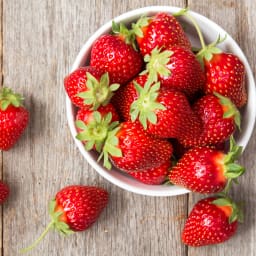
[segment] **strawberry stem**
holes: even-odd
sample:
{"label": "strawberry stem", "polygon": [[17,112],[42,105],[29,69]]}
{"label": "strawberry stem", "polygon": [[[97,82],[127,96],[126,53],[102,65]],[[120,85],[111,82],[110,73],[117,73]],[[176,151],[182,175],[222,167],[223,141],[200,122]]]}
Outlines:
{"label": "strawberry stem", "polygon": [[40,234],[39,238],[34,241],[31,245],[21,250],[20,249],[20,253],[25,253],[31,250],[36,247],[39,242],[44,238],[49,231],[54,225],[54,220],[52,220],[48,225],[41,235]]}
{"label": "strawberry stem", "polygon": [[14,107],[18,107],[22,106],[22,101],[23,103],[24,98],[19,94],[14,93],[10,88],[4,87],[1,89],[0,90],[0,110],[5,111],[8,107],[9,105],[13,105]]}

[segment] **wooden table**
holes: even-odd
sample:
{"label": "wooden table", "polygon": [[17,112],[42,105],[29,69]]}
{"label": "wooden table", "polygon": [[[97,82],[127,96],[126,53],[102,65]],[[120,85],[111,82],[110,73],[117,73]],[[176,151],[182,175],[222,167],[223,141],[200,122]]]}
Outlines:
{"label": "wooden table", "polygon": [[11,195],[7,203],[2,206],[0,228],[1,256],[16,256],[20,249],[30,244],[43,230],[49,220],[47,209],[49,201],[61,187],[71,184],[88,184],[102,186],[110,192],[110,203],[97,223],[88,231],[65,238],[54,232],[50,233],[40,245],[28,255],[50,255],[127,256],[153,256],[157,255],[190,256],[252,256],[256,255],[256,198],[256,162],[255,158],[256,136],[255,131],[241,159],[241,163],[247,168],[247,172],[240,180],[240,184],[235,187],[232,193],[236,199],[245,201],[245,223],[239,227],[238,234],[226,243],[220,245],[201,248],[188,248],[181,243],[180,234],[187,215],[192,206],[201,196],[192,194],[165,198],[142,196],[125,191],[111,184],[100,176],[87,163],[77,149],[71,136],[67,123],[65,105],[65,95],[63,87],[63,78],[68,72],[81,46],[97,28],[117,15],[135,8],[152,5],[170,5],[182,7],[188,5],[191,9],[208,17],[219,24],[235,38],[245,53],[255,74],[256,56],[256,35],[254,15],[256,8],[256,0],[224,0],[218,1],[166,0],[150,1],[144,0],[110,1],[90,0],[1,0],[0,10],[1,14],[1,85],[14,88],[26,97],[25,104],[30,111],[31,117],[28,129],[15,147],[11,151],[0,153],[0,170],[4,180],[8,182],[11,188]]}

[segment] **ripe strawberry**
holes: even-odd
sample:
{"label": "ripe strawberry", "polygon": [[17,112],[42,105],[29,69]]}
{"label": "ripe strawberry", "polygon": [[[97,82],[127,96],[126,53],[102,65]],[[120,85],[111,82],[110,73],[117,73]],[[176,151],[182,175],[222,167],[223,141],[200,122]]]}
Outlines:
{"label": "ripe strawberry", "polygon": [[194,206],[185,224],[182,234],[182,240],[186,245],[193,246],[202,246],[214,244],[221,243],[227,240],[232,237],[235,233],[238,225],[238,221],[242,221],[242,214],[237,205],[228,198],[222,198],[212,197],[210,198],[202,199]]}
{"label": "ripe strawberry", "polygon": [[91,56],[90,65],[105,72],[109,72],[110,81],[115,83],[119,83],[122,85],[128,82],[140,72],[142,68],[143,62],[141,55],[131,45],[126,43],[122,35],[104,35],[97,39],[92,48],[91,52]]}
{"label": "ripe strawberry", "polygon": [[171,162],[169,159],[168,161],[155,168],[149,169],[142,171],[132,171],[126,172],[130,175],[137,180],[143,183],[150,185],[159,185],[163,183],[166,179],[169,172],[169,170],[171,166]]}
{"label": "ripe strawberry", "polygon": [[151,136],[145,132],[143,128],[139,122],[131,122],[127,121],[122,123],[116,128],[112,131],[110,131],[104,145],[103,150],[99,159],[104,156],[104,166],[109,169],[112,167],[109,161],[109,158],[118,169],[125,171],[141,171],[153,168],[158,166],[167,161],[171,157],[172,153],[172,145],[168,141]]}
{"label": "ripe strawberry", "polygon": [[245,105],[247,101],[247,94],[245,86],[245,68],[243,64],[239,58],[235,55],[231,53],[220,52],[220,53],[211,54],[211,58],[204,57],[205,70],[206,76],[206,82],[204,92],[210,94],[214,92],[218,92],[224,96],[229,97],[234,104],[239,108]]}
{"label": "ripe strawberry", "polygon": [[161,12],[156,14],[155,16],[149,17],[142,17],[138,20],[136,24],[132,24],[133,31],[136,35],[136,39],[140,49],[141,54],[144,56],[151,53],[152,50],[157,47],[164,49],[170,46],[177,46],[175,45],[186,47],[184,48],[190,49],[191,45],[189,40],[178,21],[177,21],[175,17],[168,13]]}
{"label": "ripe strawberry", "polygon": [[10,192],[9,187],[8,185],[1,181],[0,182],[0,204],[4,203],[8,197]]}
{"label": "ripe strawberry", "polygon": [[231,138],[230,143],[230,150],[228,154],[224,154],[223,152],[218,150],[205,147],[196,147],[186,152],[178,162],[176,166],[174,166],[170,172],[169,176],[170,182],[177,185],[182,186],[194,192],[203,193],[216,193],[221,191],[225,189],[226,193],[229,190],[232,180],[235,179],[244,173],[245,169],[241,166],[235,163],[234,162],[240,154],[243,148],[235,145],[233,138]]}
{"label": "ripe strawberry", "polygon": [[182,92],[170,90],[160,89],[160,83],[158,83],[151,85],[147,82],[144,86],[141,86],[135,82],[134,85],[137,91],[138,97],[131,105],[130,109],[131,119],[132,121],[139,120],[148,133],[163,138],[178,138],[199,136],[201,132],[201,123],[192,110],[186,97]]}
{"label": "ripe strawberry", "polygon": [[189,50],[183,47],[179,46],[168,46],[165,50],[154,48],[150,55],[146,55],[144,59],[147,64],[146,69],[142,74],[148,74],[148,79],[150,83],[159,81],[162,88],[179,90],[186,94],[190,99],[194,97],[199,91],[203,89],[205,82],[205,75],[198,61],[193,53]]}
{"label": "ripe strawberry", "polygon": [[20,94],[16,94],[10,89],[5,87],[0,90],[0,150],[9,150],[19,139],[23,133],[28,124],[29,118],[29,113],[26,108],[22,105],[23,99]]}
{"label": "ripe strawberry", "polygon": [[71,234],[78,231],[83,231],[87,229],[97,220],[100,215],[102,211],[106,206],[108,202],[108,192],[103,189],[98,187],[88,186],[73,185],[64,188],[57,193],[54,200],[50,201],[49,212],[51,217],[51,221],[41,236],[30,246],[22,250],[22,252],[26,252],[34,248],[42,239],[51,228],[53,228],[65,235]]}
{"label": "ripe strawberry", "polygon": [[75,106],[82,108],[86,108],[96,110],[101,105],[106,105],[109,101],[113,94],[113,91],[117,90],[119,86],[118,84],[109,84],[109,78],[108,73],[103,74],[103,72],[93,67],[88,66],[84,67],[81,67],[77,69],[70,74],[64,79],[64,83],[65,89],[70,99]]}
{"label": "ripe strawberry", "polygon": [[208,45],[206,45],[200,28],[194,18],[188,13],[188,9],[183,9],[178,13],[174,16],[179,16],[183,15],[187,17],[194,25],[197,31],[201,44],[202,48],[197,54],[197,58],[202,65],[205,69],[206,77],[206,83],[204,89],[205,93],[211,93],[216,92],[231,99],[232,102],[239,108],[245,105],[247,99],[247,95],[245,81],[245,69],[244,65],[238,57],[232,53],[228,53],[222,52],[222,50],[216,47],[220,43],[224,41],[226,37],[222,39],[220,37],[214,42]]}
{"label": "ripe strawberry", "polygon": [[203,126],[203,131],[199,137],[195,136],[192,140],[189,137],[188,139],[184,138],[180,142],[187,147],[200,146],[210,145],[214,145],[225,142],[234,132],[237,125],[240,130],[240,113],[232,102],[227,98],[217,93],[213,95],[205,95],[194,104],[193,109],[197,116],[202,120]]}
{"label": "ripe strawberry", "polygon": [[77,111],[76,118],[76,125],[78,132],[77,139],[82,141],[85,145],[86,150],[96,149],[99,153],[101,150],[104,142],[107,136],[108,132],[114,128],[118,125],[119,118],[117,113],[115,109],[111,103],[109,103],[105,106],[100,106],[97,111],[86,109],[81,109]]}

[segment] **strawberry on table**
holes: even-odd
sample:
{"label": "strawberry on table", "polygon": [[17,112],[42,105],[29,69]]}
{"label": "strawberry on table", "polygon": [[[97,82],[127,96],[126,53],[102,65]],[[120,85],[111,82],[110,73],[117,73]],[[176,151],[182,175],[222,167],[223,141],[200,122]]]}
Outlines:
{"label": "strawberry on table", "polygon": [[186,221],[185,226],[182,233],[182,240],[186,245],[193,246],[201,246],[210,245],[214,244],[221,243],[231,238],[235,234],[238,225],[238,221],[242,221],[242,213],[238,207],[231,199],[223,197],[212,197],[210,198],[202,199],[194,206]]}
{"label": "strawberry on table", "polygon": [[[115,23],[115,28],[114,30],[115,34],[111,34],[103,35],[95,41],[92,47],[90,65],[98,69],[109,73],[110,81],[113,83],[118,83],[122,85],[126,83],[132,79],[140,72],[142,68],[143,62],[142,58],[139,52],[135,50],[133,46],[133,41],[129,40],[130,34],[124,25],[120,25],[119,33],[116,28],[117,25]],[[128,33],[128,38],[126,37]]]}
{"label": "strawberry on table", "polygon": [[220,192],[224,190],[226,192],[229,190],[232,180],[235,180],[244,173],[245,169],[241,166],[235,162],[235,161],[241,153],[242,147],[235,145],[234,139],[231,137],[230,144],[230,151],[226,154],[221,151],[214,149],[206,147],[197,147],[193,148],[186,152],[174,167],[170,171],[169,178],[171,183],[176,185],[183,186],[188,189],[194,192],[203,193],[207,194]]}
{"label": "strawberry on table", "polygon": [[183,138],[180,142],[187,147],[199,146],[214,145],[222,143],[228,140],[235,131],[236,130],[236,126],[240,129],[241,118],[238,110],[229,98],[223,96],[215,92],[214,95],[205,95],[194,104],[193,109],[194,111],[202,122],[203,126],[203,130],[200,136],[194,136],[191,141],[191,137],[187,138]]}
{"label": "strawberry on table", "polygon": [[0,182],[0,204],[4,203],[7,199],[9,195],[10,191],[9,186],[5,183],[1,181]]}
{"label": "strawberry on table", "polygon": [[99,159],[104,158],[104,166],[109,169],[111,168],[111,164],[109,160],[119,169],[125,171],[141,171],[159,166],[161,164],[166,162],[171,157],[172,153],[172,145],[168,141],[154,137],[145,132],[142,126],[138,121],[134,122],[128,121],[122,123],[116,128],[108,133],[108,136],[103,147],[103,151],[101,154]]}
{"label": "strawberry on table", "polygon": [[0,150],[8,150],[14,146],[14,145],[19,139],[23,133],[28,124],[29,118],[29,113],[27,109],[22,105],[23,97],[19,94],[14,93],[10,88],[5,87],[0,90]]}
{"label": "strawberry on table", "polygon": [[152,185],[159,185],[165,182],[168,177],[167,175],[168,175],[171,165],[171,161],[169,160],[157,167],[154,167],[154,168],[141,171],[128,171],[127,173],[137,180],[145,184]]}
{"label": "strawberry on table", "polygon": [[86,108],[96,110],[101,105],[106,105],[110,100],[112,96],[114,91],[115,91],[119,88],[119,84],[110,84],[109,77],[108,73],[104,73],[93,67],[88,66],[84,67],[80,67],[67,76],[65,77],[64,82],[64,86],[67,93],[70,99],[74,105],[80,108]]}
{"label": "strawberry on table", "polygon": [[117,113],[115,109],[111,103],[109,103],[105,106],[100,106],[97,111],[95,111],[88,109],[81,109],[77,111],[76,118],[76,126],[79,134],[75,137],[79,140],[82,141],[85,145],[86,150],[96,149],[100,153],[105,140],[107,136],[108,132],[115,128],[118,124],[119,118]]}
{"label": "strawberry on table", "polygon": [[26,252],[34,248],[44,237],[51,228],[53,228],[61,233],[65,235],[71,234],[74,232],[83,231],[89,228],[99,217],[102,211],[106,206],[108,202],[108,192],[102,188],[91,186],[72,185],[62,189],[56,194],[55,199],[50,202],[49,213],[51,217],[51,221],[44,232],[42,234],[32,245],[22,250],[22,252]]}
{"label": "strawberry on table", "polygon": [[136,39],[140,49],[142,55],[150,54],[153,49],[157,47],[164,49],[170,46],[177,46],[175,45],[186,47],[184,48],[190,49],[191,45],[189,40],[178,21],[177,21],[175,17],[168,13],[161,12],[151,17],[146,17],[144,16],[139,19],[136,23],[132,24],[132,28],[136,36]]}
{"label": "strawberry on table", "polygon": [[154,48],[151,53],[146,55],[144,59],[147,64],[146,69],[142,74],[148,74],[148,79],[150,83],[159,81],[162,88],[179,90],[186,94],[191,100],[199,91],[203,89],[205,82],[205,75],[198,61],[192,51],[180,46],[168,46],[165,50],[157,48]]}

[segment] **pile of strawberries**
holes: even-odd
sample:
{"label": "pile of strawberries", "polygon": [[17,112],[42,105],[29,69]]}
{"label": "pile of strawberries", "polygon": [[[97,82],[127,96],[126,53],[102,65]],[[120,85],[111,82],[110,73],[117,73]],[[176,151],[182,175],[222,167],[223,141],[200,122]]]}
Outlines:
{"label": "pile of strawberries", "polygon": [[[245,69],[243,64],[234,54],[222,52],[217,46],[223,39],[218,38],[215,42],[206,46],[199,27],[186,8],[173,15],[166,13],[159,13],[150,17],[143,16],[128,28],[123,24],[113,23],[113,32],[98,38],[92,47],[89,65],[79,68],[67,76],[64,81],[66,92],[77,109],[76,115],[77,139],[83,142],[86,149],[97,151],[99,155],[99,160],[103,159],[103,165],[110,170],[113,164],[121,172],[145,184],[158,185],[166,183],[182,186],[194,192],[213,195],[200,201],[195,205],[186,222],[182,235],[183,242],[188,245],[199,246],[223,242],[231,237],[237,229],[237,222],[242,219],[242,214],[237,204],[232,201],[228,194],[233,181],[237,182],[237,178],[246,170],[236,162],[243,149],[236,145],[233,135],[236,129],[240,130],[240,116],[239,109],[246,104],[247,98],[245,83]],[[59,191],[51,202],[49,209],[51,221],[41,236],[23,252],[30,250],[39,242],[52,227],[64,234],[85,230],[95,222],[108,202],[108,192],[101,188],[75,185],[66,187]],[[3,88],[0,92],[0,150],[9,150],[21,136],[27,126],[29,119],[29,113],[22,104],[23,98],[8,88]],[[189,40],[175,16],[185,15],[195,25],[203,48],[194,53]],[[9,187],[0,181],[0,203],[4,202],[9,194]],[[225,149],[229,141],[229,150]],[[72,202],[72,209],[68,206]]]}
{"label": "pile of strawberries", "polygon": [[[235,232],[237,223],[241,216],[237,206],[228,196],[230,185],[246,170],[235,162],[243,149],[236,145],[233,136],[236,129],[240,129],[240,116],[239,109],[246,104],[247,98],[245,83],[245,69],[243,64],[235,54],[222,52],[217,46],[223,39],[219,38],[210,45],[205,45],[200,29],[192,16],[185,9],[173,15],[164,12],[148,17],[143,16],[128,28],[123,24],[112,23],[112,32],[101,36],[94,42],[90,54],[89,65],[78,68],[66,77],[64,81],[65,89],[73,104],[78,108],[76,114],[77,139],[83,142],[87,150],[96,150],[99,154],[99,160],[103,159],[103,165],[110,170],[113,165],[122,172],[146,184],[157,185],[167,182],[184,187],[192,191],[205,194],[222,193],[203,200],[196,205],[187,222],[183,232],[183,241],[189,245],[196,246],[216,243],[226,240]],[[203,48],[193,53],[190,41],[175,16],[185,15],[195,25]],[[207,213],[213,216],[211,225],[194,228],[201,225],[199,219],[206,218]],[[228,140],[230,145],[229,151],[225,151]]]}

